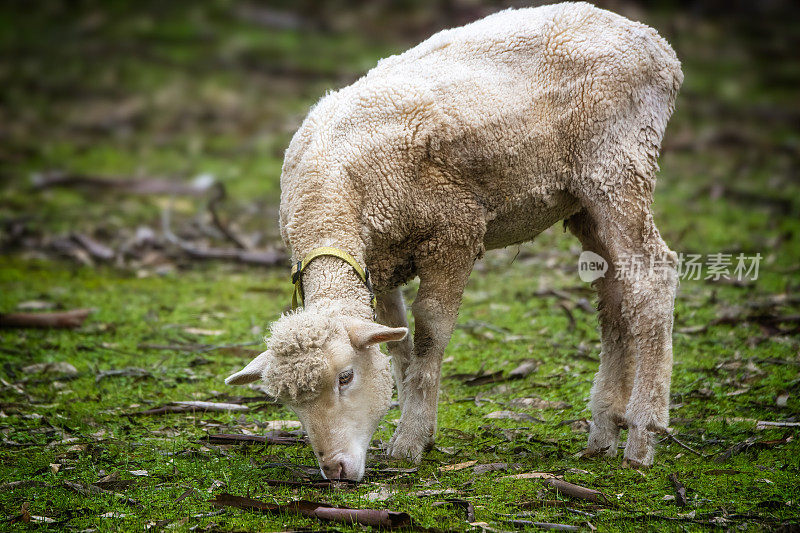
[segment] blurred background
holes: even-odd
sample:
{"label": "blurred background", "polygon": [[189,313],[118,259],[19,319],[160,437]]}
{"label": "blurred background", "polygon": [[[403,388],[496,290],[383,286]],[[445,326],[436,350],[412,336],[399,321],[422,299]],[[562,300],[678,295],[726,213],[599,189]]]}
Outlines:
{"label": "blurred background", "polygon": [[[86,265],[105,263],[134,270],[143,276],[186,268],[205,258],[244,264],[286,266],[275,219],[282,154],[308,109],[324,92],[350,84],[384,56],[402,51],[443,28],[464,24],[506,7],[533,6],[537,3],[469,0],[341,2],[288,1],[262,2],[220,0],[207,2],[5,1],[0,13],[0,254],[30,259],[56,259]],[[781,272],[787,284],[797,277],[800,255],[797,244],[799,121],[798,5],[792,1],[740,2],[635,2],[616,0],[597,4],[653,26],[673,45],[684,65],[685,81],[665,140],[656,203],[659,226],[673,249],[686,252],[764,252],[764,267]]]}

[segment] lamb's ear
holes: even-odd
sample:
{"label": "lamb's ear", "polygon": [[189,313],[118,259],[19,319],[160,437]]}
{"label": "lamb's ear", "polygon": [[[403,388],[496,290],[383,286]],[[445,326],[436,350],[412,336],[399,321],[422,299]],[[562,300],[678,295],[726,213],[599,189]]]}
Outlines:
{"label": "lamb's ear", "polygon": [[392,328],[372,322],[358,320],[347,324],[346,328],[350,339],[354,347],[361,349],[376,344],[393,341],[399,341],[405,338],[408,333],[408,329],[404,327],[398,328]]}
{"label": "lamb's ear", "polygon": [[225,383],[229,385],[243,385],[260,380],[264,369],[266,366],[270,355],[268,351],[264,351],[256,357],[243,369],[233,374],[226,379]]}

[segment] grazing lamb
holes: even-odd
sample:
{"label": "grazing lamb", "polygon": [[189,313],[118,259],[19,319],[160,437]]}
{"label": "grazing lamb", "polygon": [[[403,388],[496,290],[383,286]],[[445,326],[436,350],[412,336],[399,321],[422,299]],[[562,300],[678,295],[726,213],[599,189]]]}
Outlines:
{"label": "grazing lamb", "polygon": [[[654,434],[667,429],[672,355],[671,341],[677,260],[659,235],[651,211],[659,146],[683,76],[674,51],[653,29],[585,3],[565,3],[531,9],[505,10],[465,26],[440,32],[405,53],[385,59],[353,85],[327,95],[312,109],[287,148],[281,179],[280,223],[283,239],[293,253],[296,296],[304,306],[273,323],[266,351],[226,381],[231,385],[263,380],[270,393],[290,406],[302,421],[325,477],[361,479],[370,438],[391,402],[393,370],[402,415],[388,448],[392,456],[418,461],[435,438],[441,359],[453,330],[462,295],[474,262],[488,250],[528,241],[561,219],[585,248],[609,260],[610,270],[598,280],[602,357],[591,395],[592,420],[587,453],[614,456],[622,426],[629,430],[624,459],[635,465],[652,465]],[[406,311],[399,286],[418,275],[420,288],[411,308],[415,321],[413,341],[407,334]],[[638,277],[617,276],[614,265],[633,258],[642,268]],[[386,343],[392,361],[379,351],[379,343]],[[664,268],[646,268],[656,259]]]}

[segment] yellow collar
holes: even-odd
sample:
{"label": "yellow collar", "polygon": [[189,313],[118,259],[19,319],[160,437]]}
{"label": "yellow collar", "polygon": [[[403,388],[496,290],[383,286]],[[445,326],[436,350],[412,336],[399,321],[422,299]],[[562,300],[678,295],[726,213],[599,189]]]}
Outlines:
{"label": "yellow collar", "polygon": [[343,260],[351,266],[368,289],[370,297],[370,302],[374,315],[376,308],[376,300],[370,278],[369,272],[366,268],[362,268],[358,263],[351,255],[344,251],[334,247],[319,247],[311,251],[304,257],[302,261],[298,261],[291,269],[291,280],[294,286],[292,298],[292,310],[296,308],[304,305],[304,298],[302,286],[302,274],[304,270],[312,260],[321,256],[332,256]]}

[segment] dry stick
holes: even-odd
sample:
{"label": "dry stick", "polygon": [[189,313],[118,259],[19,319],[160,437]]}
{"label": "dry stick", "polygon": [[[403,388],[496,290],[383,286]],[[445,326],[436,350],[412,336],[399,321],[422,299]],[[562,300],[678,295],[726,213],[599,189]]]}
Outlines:
{"label": "dry stick", "polygon": [[581,499],[598,503],[607,503],[607,499],[603,493],[597,490],[584,487],[577,485],[555,478],[548,478],[544,481],[549,484],[564,494]]}
{"label": "dry stick", "polygon": [[580,527],[572,525],[543,522],[537,522],[526,520],[509,520],[505,523],[519,527],[528,527],[530,526],[544,529],[562,531],[578,531]]}
{"label": "dry stick", "polygon": [[159,350],[180,351],[202,353],[223,349],[249,347],[262,345],[264,341],[256,341],[252,342],[248,342],[219,345],[203,344],[196,343],[192,344],[165,344],[141,343],[137,345],[138,349],[143,350]]}
{"label": "dry stick", "polygon": [[259,479],[259,482],[263,483],[269,486],[285,486],[297,488],[312,488],[322,490],[332,490],[346,484],[342,482],[335,482],[327,480],[321,481],[309,481],[305,482],[297,481],[273,479]]}
{"label": "dry stick", "polygon": [[232,249],[208,248],[197,248],[184,241],[172,232],[170,220],[170,207],[166,206],[162,211],[162,230],[167,241],[176,246],[191,257],[199,259],[212,259],[235,260],[242,263],[266,266],[273,266],[283,264],[287,258],[285,252],[274,250],[256,251]]}
{"label": "dry stick", "polygon": [[332,507],[328,504],[303,500],[296,500],[283,505],[269,503],[254,499],[223,493],[216,496],[210,503],[218,507],[233,507],[253,511],[259,511],[265,513],[292,514],[314,517],[323,520],[368,526],[390,528],[407,527],[411,525],[411,517],[406,513],[389,511],[384,509],[353,509]]}
{"label": "dry stick", "polygon": [[94,309],[76,309],[62,312],[40,313],[12,313],[0,314],[0,327],[35,328],[76,328],[81,326],[86,318]]}
{"label": "dry stick", "polygon": [[742,323],[753,323],[771,325],[775,325],[783,323],[800,323],[800,314],[780,315],[770,315],[762,313],[727,315],[715,319],[704,325],[698,326],[691,326],[678,329],[678,332],[690,334],[703,333],[707,331],[711,327],[719,325],[738,325]]}
{"label": "dry stick", "polygon": [[207,205],[208,210],[211,215],[212,221],[218,230],[238,248],[244,250],[248,250],[252,248],[246,243],[223,223],[218,214],[217,209],[217,204],[226,199],[226,189],[222,183],[216,183],[213,188],[213,193]]}
{"label": "dry stick", "polygon": [[705,459],[707,456],[701,452],[698,451],[685,444],[679,440],[671,433],[667,433],[667,438],[668,438],[683,448]]}
{"label": "dry stick", "polygon": [[295,437],[275,437],[259,435],[223,434],[211,434],[200,440],[217,445],[228,444],[240,444],[242,445],[253,444],[297,445],[305,443],[304,439]]}
{"label": "dry stick", "polygon": [[39,175],[34,178],[33,185],[35,189],[40,190],[55,187],[78,187],[125,192],[144,195],[155,194],[170,194],[200,196],[207,192],[208,185],[204,184],[185,183],[168,180],[148,179],[135,180],[94,176],[76,173],[69,173],[56,171]]}
{"label": "dry stick", "polygon": [[765,429],[768,427],[800,427],[800,422],[776,421],[769,421],[759,420],[756,424],[756,429]]}
{"label": "dry stick", "polygon": [[137,412],[131,413],[130,416],[153,415],[175,413],[181,413],[198,411],[203,412],[213,412],[250,411],[247,406],[236,404],[212,402],[194,401],[183,401],[181,402],[173,402],[173,404]]}
{"label": "dry stick", "polygon": [[89,253],[89,255],[96,259],[106,261],[113,259],[115,255],[114,250],[107,246],[95,240],[87,235],[78,233],[74,233],[70,235],[71,240],[78,244]]}

